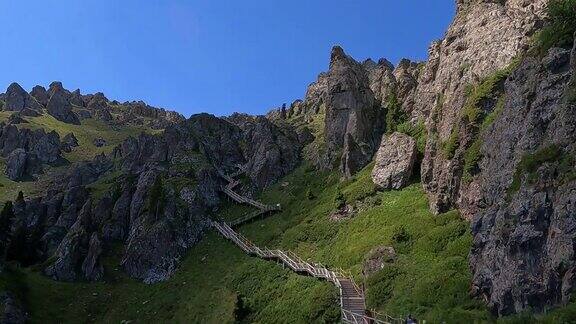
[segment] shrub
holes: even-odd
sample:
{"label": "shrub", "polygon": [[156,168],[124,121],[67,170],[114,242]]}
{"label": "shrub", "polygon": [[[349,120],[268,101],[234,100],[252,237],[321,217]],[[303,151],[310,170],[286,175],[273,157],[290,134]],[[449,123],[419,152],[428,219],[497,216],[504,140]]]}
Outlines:
{"label": "shrub", "polygon": [[513,181],[508,191],[509,193],[515,193],[520,189],[522,178],[525,174],[529,174],[529,179],[534,180],[535,174],[539,167],[545,163],[557,161],[562,159],[563,151],[556,145],[551,145],[541,149],[532,154],[527,154],[523,156],[517,167],[513,177]]}
{"label": "shrub", "polygon": [[157,215],[161,213],[164,207],[165,199],[165,195],[164,191],[162,178],[161,176],[157,176],[155,181],[149,192],[148,203],[148,212],[153,215]]}
{"label": "shrub", "polygon": [[343,208],[344,207],[346,203],[343,193],[339,190],[337,190],[336,194],[335,194],[333,202],[334,202],[334,207],[337,209]]}
{"label": "shrub", "polygon": [[405,122],[397,126],[397,131],[408,135],[412,137],[416,140],[419,154],[424,154],[427,139],[427,135],[425,127],[423,120],[419,120],[417,124],[414,124],[410,122]]}
{"label": "shrub", "polygon": [[410,236],[406,229],[403,225],[402,225],[395,227],[392,234],[392,240],[397,243],[401,243],[406,242],[410,240]]}
{"label": "shrub", "polygon": [[443,143],[442,148],[447,159],[451,159],[453,158],[455,153],[459,146],[459,129],[458,124],[457,124],[452,131],[447,141]]}
{"label": "shrub", "polygon": [[536,49],[539,54],[543,54],[553,47],[567,47],[572,46],[574,39],[574,34],[576,31],[576,0],[551,0],[548,5],[547,10],[549,21],[548,25],[541,30],[536,39]]}
{"label": "shrub", "polygon": [[466,150],[464,158],[464,172],[463,179],[467,184],[471,181],[473,176],[478,173],[478,164],[482,158],[481,151],[482,142],[480,138],[477,138],[470,147]]}
{"label": "shrub", "polygon": [[399,125],[405,122],[407,118],[402,110],[401,104],[398,100],[395,94],[392,94],[388,99],[386,103],[387,112],[386,113],[386,131],[388,135],[396,131]]}
{"label": "shrub", "polygon": [[308,200],[312,200],[316,198],[316,197],[310,188],[309,190],[308,188],[306,195]]}
{"label": "shrub", "polygon": [[386,304],[386,303],[390,298],[393,294],[395,278],[400,274],[399,270],[395,266],[391,265],[379,271],[368,279],[367,284],[369,288],[366,293],[366,299],[367,304],[371,307],[378,308]]}

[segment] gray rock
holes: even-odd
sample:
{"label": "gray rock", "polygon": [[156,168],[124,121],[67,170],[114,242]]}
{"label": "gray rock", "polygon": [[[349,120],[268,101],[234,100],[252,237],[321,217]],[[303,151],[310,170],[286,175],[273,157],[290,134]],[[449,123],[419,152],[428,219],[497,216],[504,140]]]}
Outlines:
{"label": "gray rock", "polygon": [[8,178],[14,181],[21,179],[26,173],[27,168],[28,154],[22,149],[15,149],[8,157],[6,163],[6,170],[5,172]]}
{"label": "gray rock", "polygon": [[49,114],[61,121],[66,123],[80,125],[80,122],[77,116],[72,110],[72,106],[68,100],[67,94],[59,87],[55,86],[51,86],[49,93],[52,93],[46,107]]}
{"label": "gray rock", "polygon": [[85,105],[83,98],[80,92],[80,89],[78,89],[71,93],[71,94],[68,100],[70,103],[71,104],[77,107],[84,107]]}
{"label": "gray rock", "polygon": [[11,292],[4,292],[0,293],[0,309],[2,310],[0,313],[0,323],[5,324],[23,324],[27,322],[29,317],[22,304]]}
{"label": "gray rock", "polygon": [[[576,182],[569,172],[575,169],[574,161],[567,158],[576,155],[576,106],[565,101],[563,96],[575,71],[569,65],[570,50],[552,49],[543,59],[527,56],[506,82],[504,95],[506,99],[502,112],[492,125],[482,135],[481,159],[478,172],[471,184],[462,187],[458,203],[463,214],[472,220],[473,245],[470,255],[470,264],[473,276],[472,292],[476,296],[483,297],[494,314],[505,315],[529,310],[542,311],[549,307],[567,303],[574,294],[574,272],[576,265],[573,243],[576,232]],[[546,148],[550,149],[554,144],[561,150],[558,156],[546,156],[549,160],[536,165],[536,170],[531,174],[516,174],[518,166],[523,157]],[[515,174],[519,185],[511,189]]]}
{"label": "gray rock", "polygon": [[93,145],[97,147],[102,147],[106,145],[107,145],[107,141],[105,139],[101,138],[97,138],[93,140]]}
{"label": "gray rock", "polygon": [[[354,160],[364,162],[353,167],[347,166],[342,166],[343,171],[347,169],[354,173],[364,166],[372,157],[380,141],[383,130],[383,117],[369,85],[369,80],[366,72],[361,65],[345,54],[341,47],[334,47],[332,51],[330,67],[328,74],[328,89],[325,100],[326,112],[324,132],[326,140],[326,152],[332,161],[339,160],[346,161],[350,159],[342,159],[342,155],[349,155],[354,156]],[[354,149],[354,153],[343,151],[344,146],[347,136],[351,137],[353,145],[348,145],[347,150]],[[365,157],[359,159],[361,155]]]}
{"label": "gray rock", "polygon": [[531,42],[532,36],[542,25],[547,0],[527,1],[523,0],[505,1],[458,1],[458,11],[443,40],[434,43],[430,46],[429,59],[419,75],[417,88],[412,96],[413,105],[411,119],[425,119],[428,133],[438,140],[426,146],[422,167],[422,182],[429,199],[431,210],[436,213],[445,212],[456,207],[459,194],[465,150],[471,143],[465,142],[471,138],[472,132],[465,127],[460,128],[461,144],[451,160],[441,150],[441,144],[447,141],[455,127],[459,125],[466,99],[466,89],[469,84],[475,84],[497,70],[507,67],[515,57],[526,50]]}
{"label": "gray rock", "polygon": [[372,180],[377,186],[383,189],[401,189],[407,185],[412,173],[417,157],[417,146],[414,139],[407,135],[396,132],[388,136],[385,136],[376,155],[374,168],[372,172]]}
{"label": "gray rock", "polygon": [[397,257],[394,247],[384,246],[382,247],[377,247],[371,250],[364,259],[362,272],[365,277],[369,277],[374,274],[383,269],[385,266],[395,262]]}
{"label": "gray rock", "polygon": [[68,133],[63,139],[61,145],[61,149],[66,152],[71,152],[73,148],[78,146],[79,144],[77,139],[73,133]]}
{"label": "gray rock", "polygon": [[29,94],[17,83],[12,83],[8,88],[6,92],[4,101],[5,101],[3,109],[6,111],[20,111],[26,108],[37,111],[41,111],[43,107]]}
{"label": "gray rock", "polygon": [[45,88],[41,86],[37,85],[35,86],[34,86],[30,94],[31,96],[35,98],[37,102],[44,106],[46,106],[48,102],[49,98],[48,94]]}
{"label": "gray rock", "polygon": [[97,233],[93,233],[91,237],[89,245],[87,254],[82,265],[82,272],[86,280],[91,281],[98,281],[102,280],[104,274],[104,270],[101,261],[101,256],[103,251],[101,242],[99,238]]}

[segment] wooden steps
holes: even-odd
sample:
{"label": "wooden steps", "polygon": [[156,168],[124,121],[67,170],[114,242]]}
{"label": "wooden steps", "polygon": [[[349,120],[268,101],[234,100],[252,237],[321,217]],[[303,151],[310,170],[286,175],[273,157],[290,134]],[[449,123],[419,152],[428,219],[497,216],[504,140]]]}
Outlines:
{"label": "wooden steps", "polygon": [[403,320],[384,315],[385,320],[377,319],[367,315],[363,291],[356,285],[350,275],[340,270],[331,270],[321,264],[311,263],[302,259],[292,252],[258,247],[231,227],[241,225],[262,215],[271,212],[281,210],[279,206],[270,206],[241,195],[232,190],[241,183],[233,178],[245,172],[245,168],[239,167],[238,171],[229,176],[220,171],[221,175],[229,183],[221,189],[227,196],[238,203],[251,205],[258,210],[229,223],[212,221],[212,225],[221,235],[235,244],[246,253],[263,259],[276,261],[295,272],[332,282],[340,291],[340,304],[343,323],[382,324],[403,323]]}

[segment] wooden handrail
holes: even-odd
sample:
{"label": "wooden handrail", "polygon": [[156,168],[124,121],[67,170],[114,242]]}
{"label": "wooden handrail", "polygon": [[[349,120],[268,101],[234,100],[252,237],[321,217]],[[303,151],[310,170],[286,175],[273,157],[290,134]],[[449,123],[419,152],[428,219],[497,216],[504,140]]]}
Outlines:
{"label": "wooden handrail", "polygon": [[[346,323],[357,323],[368,324],[372,323],[381,324],[390,324],[403,323],[402,319],[397,319],[386,315],[376,314],[385,318],[385,320],[379,319],[365,315],[365,306],[364,293],[354,281],[350,272],[339,269],[331,270],[319,263],[311,263],[304,260],[296,254],[290,251],[275,250],[271,250],[266,247],[260,248],[254,244],[244,236],[235,231],[232,227],[245,223],[267,212],[280,210],[279,206],[269,206],[257,201],[243,196],[235,192],[233,188],[241,183],[233,178],[247,171],[245,167],[239,166],[239,170],[228,177],[223,172],[219,172],[224,179],[229,182],[227,186],[222,187],[222,191],[233,200],[239,203],[246,204],[256,207],[258,210],[235,220],[230,223],[211,221],[211,225],[223,236],[233,242],[246,253],[252,255],[265,259],[275,259],[294,271],[300,273],[304,272],[313,277],[324,279],[331,282],[339,289],[340,297],[340,304],[342,321]],[[363,309],[363,313],[358,313],[351,310],[359,308],[358,300],[360,300]],[[347,283],[345,287],[342,282]]]}

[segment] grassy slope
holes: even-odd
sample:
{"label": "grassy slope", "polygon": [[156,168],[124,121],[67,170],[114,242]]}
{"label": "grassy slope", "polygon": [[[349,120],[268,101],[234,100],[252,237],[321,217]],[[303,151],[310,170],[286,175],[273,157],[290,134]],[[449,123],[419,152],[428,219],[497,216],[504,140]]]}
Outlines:
{"label": "grassy slope", "polygon": [[[351,271],[358,281],[362,283],[361,266],[364,255],[375,246],[393,245],[400,256],[396,262],[365,281],[369,306],[396,316],[411,313],[430,322],[446,322],[492,321],[482,305],[468,296],[470,276],[466,261],[471,239],[467,225],[452,212],[435,218],[428,212],[426,197],[417,183],[401,191],[376,193],[369,180],[369,168],[362,171],[355,180],[342,183],[332,174],[319,175],[302,166],[282,181],[262,194],[263,202],[282,202],[283,212],[243,226],[240,231],[259,245],[293,250],[306,258]],[[26,287],[24,297],[33,316],[33,322],[84,322],[88,318],[96,322],[119,322],[123,320],[134,320],[138,322],[175,322],[232,323],[239,298],[244,306],[244,322],[276,323],[280,322],[299,323],[334,322],[338,316],[336,289],[327,283],[293,274],[276,264],[246,256],[231,243],[210,232],[202,242],[191,250],[174,277],[167,282],[149,286],[129,279],[117,270],[119,257],[114,254],[106,257],[106,283],[88,284],[71,284],[52,282],[29,268],[14,274],[8,281]],[[357,217],[336,223],[328,220],[328,215],[334,208],[334,198],[339,190],[349,203],[366,196]],[[572,318],[576,308],[572,305],[539,319],[543,322],[555,322]],[[231,219],[241,216],[249,210],[230,204],[215,216]],[[517,316],[503,322],[518,323],[535,320],[528,316]],[[308,199],[308,188],[316,198]]]}
{"label": "grassy slope", "polygon": [[[74,162],[91,159],[98,154],[111,152],[114,147],[130,136],[138,136],[141,132],[158,133],[159,131],[148,129],[144,127],[113,127],[101,121],[93,119],[87,119],[82,121],[82,125],[75,125],[64,123],[47,114],[37,117],[25,117],[29,122],[17,126],[33,129],[44,129],[47,131],[56,131],[62,138],[70,132],[74,133],[78,140],[80,146],[74,149],[69,153],[64,153],[64,157],[71,162]],[[46,173],[37,181],[14,182],[10,180],[4,175],[5,163],[5,159],[0,158],[0,207],[5,201],[15,199],[19,191],[23,191],[26,197],[32,197],[42,193],[50,179],[50,176],[56,172],[66,170],[66,166],[56,168],[47,166],[45,167]],[[94,146],[93,141],[97,138],[102,138],[106,140],[107,146],[99,147]],[[9,117],[12,112],[0,111],[0,122],[4,121]]]}

